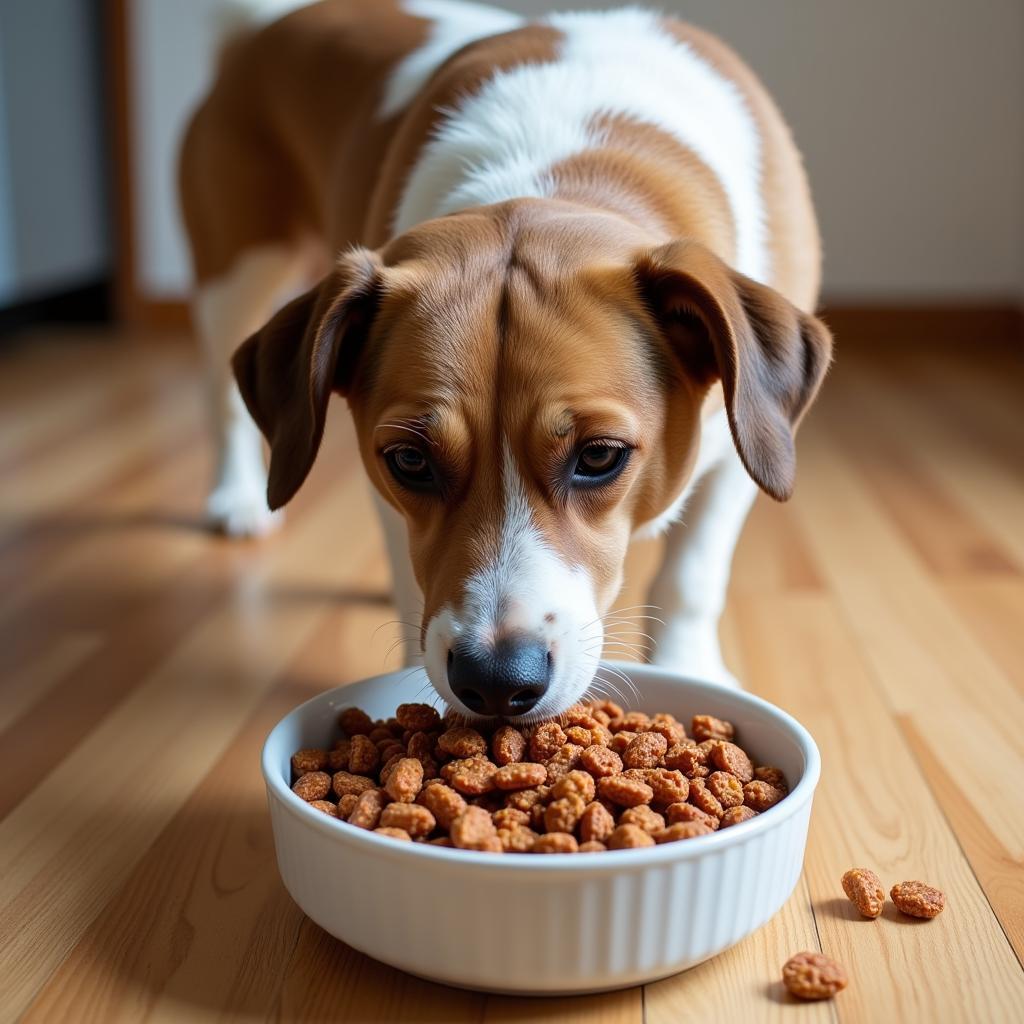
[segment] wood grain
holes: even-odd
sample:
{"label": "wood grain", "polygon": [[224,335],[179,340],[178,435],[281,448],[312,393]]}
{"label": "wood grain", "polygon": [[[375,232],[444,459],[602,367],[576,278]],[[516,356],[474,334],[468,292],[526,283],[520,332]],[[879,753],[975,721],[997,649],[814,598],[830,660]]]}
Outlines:
{"label": "wood grain", "polygon": [[[581,999],[516,999],[463,992],[404,975],[341,945],[302,916],[278,880],[257,759],[263,737],[281,714],[313,693],[399,664],[387,648],[403,633],[386,599],[387,570],[344,407],[332,409],[323,454],[278,537],[236,545],[203,533],[197,520],[209,465],[203,442],[199,374],[190,348],[94,336],[35,338],[0,361],[0,914],[0,1021],[298,1020],[672,1024],[683,1019],[848,1021],[1024,1019],[1024,749],[1024,422],[1019,413],[1024,367],[1010,348],[844,347],[822,399],[800,434],[797,497],[785,507],[759,500],[739,547],[722,635],[727,661],[752,689],[798,715],[819,742],[824,764],[802,880],[781,914],[738,946],[696,969],[645,987]],[[887,883],[918,876],[945,889],[950,905],[937,921],[917,924],[889,910],[875,923],[857,919],[837,880],[854,865],[872,866]],[[796,1008],[778,984],[781,962],[803,948],[825,950],[846,964],[852,983],[834,1002]],[[632,552],[619,608],[641,604],[661,546],[651,541]]]}

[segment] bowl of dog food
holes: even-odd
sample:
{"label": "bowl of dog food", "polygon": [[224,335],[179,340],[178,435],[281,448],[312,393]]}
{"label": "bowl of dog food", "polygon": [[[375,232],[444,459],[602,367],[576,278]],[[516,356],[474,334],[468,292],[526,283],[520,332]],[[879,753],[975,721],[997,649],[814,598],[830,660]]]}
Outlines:
{"label": "bowl of dog food", "polygon": [[525,726],[467,722],[423,704],[424,675],[406,670],[333,689],[294,709],[270,732],[262,756],[278,864],[285,886],[300,908],[328,933],[379,961],[431,980],[468,989],[522,995],[553,995],[604,991],[644,983],[685,970],[729,948],[767,922],[789,898],[801,873],[812,800],[821,769],[812,736],[790,715],[754,695],[677,675],[657,667],[614,662],[642,695],[643,707],[625,708],[606,700],[577,705],[557,720]]}

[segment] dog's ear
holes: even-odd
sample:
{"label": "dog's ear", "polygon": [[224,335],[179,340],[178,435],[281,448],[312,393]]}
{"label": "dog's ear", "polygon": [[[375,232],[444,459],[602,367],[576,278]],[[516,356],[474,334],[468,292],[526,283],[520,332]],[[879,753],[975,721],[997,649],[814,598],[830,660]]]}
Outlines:
{"label": "dog's ear", "polygon": [[797,309],[779,293],[736,272],[703,245],[686,241],[672,243],[641,255],[635,266],[638,283],[648,308],[659,323],[665,337],[692,374],[721,378],[729,424],[740,458],[756,484],[778,501],[787,500],[793,491],[795,471],[794,434],[799,421],[814,398],[831,360],[832,339],[823,322]]}
{"label": "dog's ear", "polygon": [[359,249],[340,256],[334,269],[313,289],[286,305],[260,330],[243,343],[232,358],[233,371],[246,406],[271,447],[267,498],[270,509],[280,508],[292,498],[310,471],[321,442],[330,393],[346,393],[353,377],[356,362],[379,303],[381,265],[375,252]]}

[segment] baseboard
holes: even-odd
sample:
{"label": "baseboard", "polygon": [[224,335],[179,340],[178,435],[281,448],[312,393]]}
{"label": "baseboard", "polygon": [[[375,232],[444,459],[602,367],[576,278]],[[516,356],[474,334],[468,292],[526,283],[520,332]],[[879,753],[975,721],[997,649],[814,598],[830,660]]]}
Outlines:
{"label": "baseboard", "polygon": [[[839,345],[858,344],[876,344],[889,345],[929,343],[939,345],[974,344],[1024,344],[1024,306],[1010,303],[969,305],[856,303],[825,301],[820,314],[832,331]],[[191,326],[188,305],[181,301],[136,299],[125,310],[125,326],[151,329],[180,331]]]}
{"label": "baseboard", "polygon": [[44,323],[65,324],[94,324],[111,322],[112,314],[111,284],[108,279],[100,279],[53,292],[43,293],[22,301],[0,308],[0,337],[8,336],[25,328]]}
{"label": "baseboard", "polygon": [[989,344],[1024,346],[1024,306],[1010,303],[978,305],[927,305],[826,303],[820,313],[832,331],[838,347],[850,344],[899,345],[903,344],[947,346]]}

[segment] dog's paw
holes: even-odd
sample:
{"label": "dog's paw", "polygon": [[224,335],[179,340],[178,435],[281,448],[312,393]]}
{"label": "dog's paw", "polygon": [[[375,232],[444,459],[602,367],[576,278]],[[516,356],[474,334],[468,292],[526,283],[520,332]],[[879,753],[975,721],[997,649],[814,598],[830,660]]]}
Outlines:
{"label": "dog's paw", "polygon": [[222,483],[209,495],[206,505],[207,522],[212,530],[233,538],[252,538],[264,536],[273,532],[282,524],[284,516],[282,511],[270,511],[264,492],[255,488]]}

